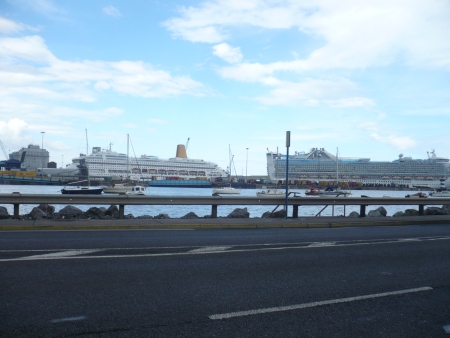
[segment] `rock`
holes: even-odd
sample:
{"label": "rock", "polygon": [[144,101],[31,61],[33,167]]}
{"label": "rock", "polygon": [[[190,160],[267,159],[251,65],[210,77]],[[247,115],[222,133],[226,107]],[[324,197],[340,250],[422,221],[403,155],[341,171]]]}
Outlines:
{"label": "rock", "polygon": [[47,213],[38,207],[34,207],[30,213],[29,215],[33,220],[45,218],[47,215]]}
{"label": "rock", "polygon": [[282,210],[281,210],[274,212],[273,213],[268,211],[264,213],[261,217],[262,218],[285,218],[285,213],[283,208]]}
{"label": "rock", "polygon": [[154,219],[170,219],[170,216],[167,214],[162,213],[154,217]]}
{"label": "rock", "polygon": [[442,208],[438,207],[428,207],[427,209],[426,207],[425,214],[428,215],[446,215],[445,211]]}
{"label": "rock", "polygon": [[83,214],[82,210],[78,208],[71,205],[68,205],[59,211],[59,215],[63,218],[68,219],[75,218],[79,218]]}
{"label": "rock", "polygon": [[399,211],[395,213],[394,212],[393,217],[399,217],[404,216],[404,212],[400,211]]}
{"label": "rock", "polygon": [[84,214],[86,217],[91,218],[98,219],[103,217],[104,216],[105,216],[107,209],[104,207],[99,207],[101,208],[96,207],[92,207],[88,209]]}
{"label": "rock", "polygon": [[351,212],[348,216],[348,217],[352,217],[356,218],[360,216],[360,214],[358,212],[355,211]]}
{"label": "rock", "polygon": [[126,219],[134,219],[135,218],[132,214],[128,214],[123,217]]}
{"label": "rock", "polygon": [[136,219],[152,219],[154,218],[150,215],[143,215],[136,217]]}
{"label": "rock", "polygon": [[199,217],[193,212],[189,212],[189,213],[182,217],[180,218],[183,219],[198,219]]}
{"label": "rock", "polygon": [[116,205],[112,205],[106,210],[105,215],[110,216],[112,218],[119,218],[119,210],[117,206]]}
{"label": "rock", "polygon": [[36,207],[43,211],[46,215],[53,215],[55,212],[55,207],[47,204],[41,204]]}
{"label": "rock", "polygon": [[6,208],[7,207],[0,206],[0,219],[5,219],[9,218],[9,214]]}
{"label": "rock", "polygon": [[419,214],[418,210],[412,209],[408,209],[404,212],[403,216],[419,216]]}
{"label": "rock", "polygon": [[368,216],[369,217],[385,217],[387,214],[387,212],[385,208],[381,206],[380,207],[374,210],[369,211]]}
{"label": "rock", "polygon": [[226,217],[228,218],[249,218],[250,215],[246,208],[240,209],[242,208],[237,208]]}
{"label": "rock", "polygon": [[443,204],[442,209],[445,215],[450,215],[450,205],[444,205]]}

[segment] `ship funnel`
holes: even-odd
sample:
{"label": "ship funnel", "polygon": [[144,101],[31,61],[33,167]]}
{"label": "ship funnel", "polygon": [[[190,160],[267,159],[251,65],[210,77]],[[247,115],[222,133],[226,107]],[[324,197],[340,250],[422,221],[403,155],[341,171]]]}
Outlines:
{"label": "ship funnel", "polygon": [[187,158],[186,149],[185,145],[181,144],[177,145],[176,157],[179,158]]}

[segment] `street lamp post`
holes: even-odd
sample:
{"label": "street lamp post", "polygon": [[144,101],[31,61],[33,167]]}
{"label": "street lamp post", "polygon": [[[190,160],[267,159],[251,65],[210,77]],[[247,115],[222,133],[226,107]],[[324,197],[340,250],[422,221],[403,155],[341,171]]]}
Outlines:
{"label": "street lamp post", "polygon": [[43,131],[41,132],[42,138],[41,150],[42,158],[42,168],[44,168],[44,161],[45,163],[44,155],[43,140],[45,132]]}
{"label": "street lamp post", "polygon": [[246,161],[246,179],[248,177],[247,173],[248,161],[248,149],[250,148],[246,148],[247,152]]}

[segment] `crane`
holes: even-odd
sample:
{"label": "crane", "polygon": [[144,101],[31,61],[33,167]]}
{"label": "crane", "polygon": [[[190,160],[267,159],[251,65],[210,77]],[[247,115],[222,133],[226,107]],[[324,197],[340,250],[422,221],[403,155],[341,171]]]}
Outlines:
{"label": "crane", "polygon": [[186,150],[187,151],[190,138],[188,137],[187,141],[185,146]]}
{"label": "crane", "polygon": [[9,159],[5,148],[4,145],[0,139],[0,145],[2,149],[3,153],[5,157],[5,160],[8,160]]}

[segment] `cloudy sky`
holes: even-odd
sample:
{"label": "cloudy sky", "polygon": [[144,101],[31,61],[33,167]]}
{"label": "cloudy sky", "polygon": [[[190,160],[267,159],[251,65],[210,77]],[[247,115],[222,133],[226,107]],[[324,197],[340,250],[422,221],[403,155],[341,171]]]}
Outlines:
{"label": "cloudy sky", "polygon": [[229,165],[229,148],[233,154],[237,174],[266,175],[266,150],[285,152],[285,132],[291,131],[291,153],[320,147],[344,157],[369,157],[373,160],[395,160],[400,153],[415,158],[427,158],[427,151],[435,150],[439,156],[450,157],[450,2],[446,0],[213,0],[206,1],[182,0],[136,1],[2,0],[0,4],[0,138],[7,151],[15,151],[30,144],[43,145],[50,153],[50,160],[64,166],[80,153],[86,152],[85,130],[87,130],[89,147],[97,146],[127,153],[127,133],[131,139],[130,156],[151,155],[167,158],[175,156],[176,144],[185,144],[189,138],[188,157],[216,162],[225,169]]}

